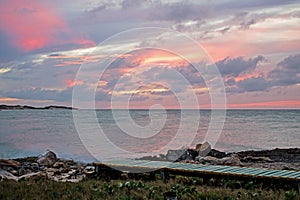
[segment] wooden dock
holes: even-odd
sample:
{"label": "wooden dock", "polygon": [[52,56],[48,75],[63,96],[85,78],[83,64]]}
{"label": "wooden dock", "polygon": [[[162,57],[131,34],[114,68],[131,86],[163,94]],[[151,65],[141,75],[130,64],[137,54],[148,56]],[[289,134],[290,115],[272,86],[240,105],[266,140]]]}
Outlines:
{"label": "wooden dock", "polygon": [[169,175],[179,175],[209,178],[226,178],[230,179],[251,180],[259,180],[264,182],[267,181],[274,183],[283,184],[291,184],[297,187],[300,192],[300,171],[284,170],[275,170],[259,168],[242,167],[234,166],[206,165],[198,164],[182,163],[174,162],[158,161],[136,160],[121,160],[117,161],[99,162],[94,162],[93,165],[95,166],[96,174],[100,174],[102,171],[109,170],[114,170],[129,173],[159,173],[164,181],[169,178]]}

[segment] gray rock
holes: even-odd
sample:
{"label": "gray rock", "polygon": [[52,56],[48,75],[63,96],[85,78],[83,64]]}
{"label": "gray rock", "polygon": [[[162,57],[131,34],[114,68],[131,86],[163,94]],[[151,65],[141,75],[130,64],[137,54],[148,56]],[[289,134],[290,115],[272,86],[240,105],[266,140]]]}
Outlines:
{"label": "gray rock", "polygon": [[196,157],[196,160],[203,164],[207,164],[218,165],[224,165],[243,166],[243,165],[239,158],[236,154],[234,154],[229,157],[227,157],[221,158],[221,159],[210,156],[201,157],[201,156]]}
{"label": "gray rock", "polygon": [[243,165],[238,156],[239,155],[233,154],[229,157],[225,157],[221,159],[219,160],[221,160],[223,165],[238,166],[243,166]]}
{"label": "gray rock", "polygon": [[210,156],[203,157],[199,156],[195,158],[197,159],[196,160],[203,164],[210,163],[208,164],[217,165],[221,165],[222,163],[221,159],[220,159]]}
{"label": "gray rock", "polygon": [[1,182],[3,179],[18,180],[18,178],[11,173],[7,171],[0,168],[0,178]]}
{"label": "gray rock", "polygon": [[28,168],[29,167],[23,166],[19,169],[18,174],[20,176],[25,175],[25,174],[33,172]]}
{"label": "gray rock", "polygon": [[206,142],[200,146],[198,146],[198,150],[196,145],[196,150],[198,151],[198,155],[202,157],[205,157],[211,150],[211,145],[207,142]]}
{"label": "gray rock", "polygon": [[35,172],[39,171],[40,169],[39,164],[37,163],[31,163],[31,170]]}
{"label": "gray rock", "polygon": [[187,149],[180,149],[178,150],[168,150],[166,155],[166,159],[169,161],[173,161],[184,160],[187,158]]}
{"label": "gray rock", "polygon": [[55,162],[53,166],[55,168],[62,168],[66,167],[65,163],[60,161],[56,162]]}
{"label": "gray rock", "polygon": [[57,160],[57,157],[55,153],[51,151],[48,151],[47,153],[37,160],[37,162],[39,165],[48,166],[52,167]]}

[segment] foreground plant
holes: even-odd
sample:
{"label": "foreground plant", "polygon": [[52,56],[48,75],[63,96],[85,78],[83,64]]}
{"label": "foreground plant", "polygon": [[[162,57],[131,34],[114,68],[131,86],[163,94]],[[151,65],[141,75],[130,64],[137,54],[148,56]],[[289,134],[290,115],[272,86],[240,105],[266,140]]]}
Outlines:
{"label": "foreground plant", "polygon": [[8,180],[0,182],[0,199],[73,199],[163,199],[166,192],[170,192],[175,193],[178,199],[269,199],[300,199],[299,195],[296,191],[290,190],[275,190],[268,188],[254,187],[252,182],[243,186],[242,186],[237,183],[224,181],[224,183],[216,185],[204,185],[203,180],[196,178],[179,177],[170,180],[167,184],[159,180],[154,181],[148,180],[121,179],[111,180],[97,180],[93,179],[87,180],[77,183],[68,183],[56,182],[42,178],[35,178],[26,180],[22,180],[18,182]]}

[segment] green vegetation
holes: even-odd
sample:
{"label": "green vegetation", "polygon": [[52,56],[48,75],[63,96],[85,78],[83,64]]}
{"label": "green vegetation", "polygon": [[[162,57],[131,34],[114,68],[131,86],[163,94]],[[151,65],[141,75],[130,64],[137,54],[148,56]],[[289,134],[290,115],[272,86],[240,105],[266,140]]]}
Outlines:
{"label": "green vegetation", "polygon": [[300,199],[299,195],[296,191],[290,190],[285,191],[280,189],[275,190],[266,188],[263,189],[261,185],[254,184],[251,182],[242,185],[237,181],[225,181],[221,184],[216,185],[213,179],[209,180],[204,186],[204,180],[200,178],[191,178],[178,176],[180,177],[172,178],[167,184],[160,180],[137,180],[128,178],[124,179],[108,180],[102,180],[90,179],[77,183],[68,183],[56,182],[42,178],[32,178],[27,180],[23,180],[18,182],[7,180],[0,182],[0,199],[57,199],[119,199],[123,200],[136,199],[163,199],[163,194],[166,192],[172,192],[176,193],[178,199],[269,199],[267,200],[276,199]]}

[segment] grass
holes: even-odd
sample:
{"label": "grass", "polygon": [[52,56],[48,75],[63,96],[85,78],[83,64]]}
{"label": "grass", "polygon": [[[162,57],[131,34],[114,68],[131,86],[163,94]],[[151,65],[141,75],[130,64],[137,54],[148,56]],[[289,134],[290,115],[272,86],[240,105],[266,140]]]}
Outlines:
{"label": "grass", "polygon": [[0,182],[0,200],[9,199],[80,199],[118,199],[122,200],[139,199],[163,199],[164,192],[174,192],[177,196],[178,199],[250,199],[266,199],[270,200],[275,199],[293,199],[300,200],[300,196],[296,191],[279,189],[275,190],[271,189],[263,188],[250,182],[242,186],[238,181],[224,181],[224,184],[220,185],[214,185],[214,180],[210,180],[209,183],[204,185],[202,178],[175,177],[167,183],[165,183],[159,180],[138,180],[127,178],[128,179],[104,180],[88,179],[78,183],[68,183],[56,182],[42,178],[34,178],[17,182],[8,180]]}

